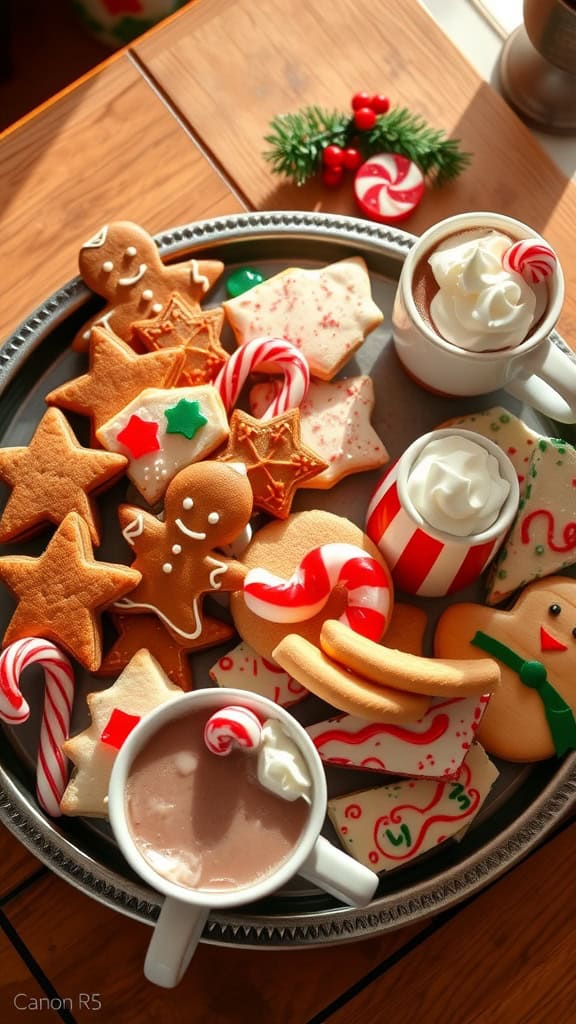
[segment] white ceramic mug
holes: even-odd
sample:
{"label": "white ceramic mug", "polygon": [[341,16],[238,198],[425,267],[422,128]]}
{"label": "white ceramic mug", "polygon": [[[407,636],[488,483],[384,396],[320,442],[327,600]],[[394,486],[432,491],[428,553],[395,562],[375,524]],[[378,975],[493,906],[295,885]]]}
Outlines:
{"label": "white ceramic mug", "polygon": [[[320,835],[326,814],[327,792],[324,769],[316,748],[304,729],[288,712],[263,696],[232,688],[208,688],[188,693],[156,709],[144,718],[128,736],[115,759],[109,787],[109,817],[116,840],[128,863],[151,886],[164,894],[165,898],[146,956],[144,972],[149,981],[164,987],[173,987],[180,981],[192,958],[211,909],[223,910],[262,899],[278,889],[297,873],[353,907],[365,905],[372,899],[378,884],[378,876]],[[156,872],[140,852],[133,838],[128,824],[125,799],[126,785],[133,762],[153,735],[168,722],[196,711],[217,710],[229,705],[240,705],[251,709],[263,719],[277,719],[297,746],[305,761],[312,781],[309,814],[303,830],[291,854],[273,873],[257,883],[237,889],[221,891],[196,889],[173,882]]]}
{"label": "white ceramic mug", "polygon": [[541,321],[525,340],[515,347],[488,352],[466,351],[443,339],[421,315],[414,300],[413,287],[414,272],[421,258],[434,249],[447,237],[473,228],[500,231],[515,239],[541,238],[532,228],[505,215],[486,212],[473,212],[450,217],[433,226],[417,239],[403,264],[395,299],[392,318],[393,338],[398,357],[410,375],[424,386],[441,393],[453,396],[482,395],[501,388],[555,420],[568,423],[576,422],[576,363],[548,338],[559,318],[564,298],[564,278],[559,264],[547,280],[548,303]]}

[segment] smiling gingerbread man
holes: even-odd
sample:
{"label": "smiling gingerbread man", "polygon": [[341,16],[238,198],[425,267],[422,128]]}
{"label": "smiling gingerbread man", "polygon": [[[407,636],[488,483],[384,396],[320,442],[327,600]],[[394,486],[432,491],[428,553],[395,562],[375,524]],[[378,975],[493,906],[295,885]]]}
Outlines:
{"label": "smiling gingerbread man", "polygon": [[246,475],[230,465],[213,461],[206,461],[186,467],[172,480],[166,492],[164,516],[162,520],[136,507],[120,506],[119,515],[124,537],[137,554],[133,564],[142,574],[142,582],[114,607],[126,614],[154,612],[180,642],[200,648],[213,642],[205,630],[202,609],[203,594],[213,592],[238,590],[247,571],[242,564],[221,554],[219,549],[234,541],[248,523],[252,510],[252,491]]}
{"label": "smiling gingerbread man", "polygon": [[156,316],[161,312],[173,292],[181,294],[190,308],[198,311],[202,299],[224,270],[222,262],[215,260],[199,260],[193,259],[167,266],[163,264],[153,238],[140,226],[128,221],[118,221],[105,226],[82,246],[79,256],[79,271],[87,286],[107,300],[107,305],[81,329],[74,342],[74,349],[85,350],[89,345],[91,327],[95,324],[104,325],[125,341],[131,341],[132,326],[135,321]]}
{"label": "smiling gingerbread man", "polygon": [[464,603],[452,605],[440,616],[435,637],[436,656],[450,658],[495,658],[501,666],[501,684],[491,698],[478,732],[478,738],[490,753],[515,762],[538,761],[576,748],[576,580],[568,577],[551,576],[528,585],[510,610],[499,610],[475,604]]}

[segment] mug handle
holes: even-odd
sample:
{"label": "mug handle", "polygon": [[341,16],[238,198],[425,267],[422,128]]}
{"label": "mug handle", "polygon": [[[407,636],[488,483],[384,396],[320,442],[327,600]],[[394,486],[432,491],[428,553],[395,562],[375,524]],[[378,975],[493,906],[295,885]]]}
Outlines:
{"label": "mug handle", "polygon": [[173,988],[180,982],[194,954],[201,937],[210,909],[204,907],[191,905],[166,896],[147,951],[144,967],[145,977],[153,983],[165,988]]}
{"label": "mug handle", "polygon": [[323,836],[319,836],[311,852],[299,869],[298,873],[308,880],[347,904],[353,906],[363,906],[371,901],[379,883],[378,875],[336,847]]}
{"label": "mug handle", "polygon": [[508,393],[533,407],[552,419],[565,423],[576,423],[576,361],[572,359],[548,338],[545,345],[541,346],[523,368],[523,374],[507,382],[504,387]]}

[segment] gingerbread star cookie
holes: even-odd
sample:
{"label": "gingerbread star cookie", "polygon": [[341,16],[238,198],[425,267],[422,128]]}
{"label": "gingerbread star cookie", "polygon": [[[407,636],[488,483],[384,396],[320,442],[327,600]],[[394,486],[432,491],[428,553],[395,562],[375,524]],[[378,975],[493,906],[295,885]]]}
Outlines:
{"label": "gingerbread star cookie", "polygon": [[268,512],[277,518],[284,519],[288,516],[296,490],[307,481],[327,468],[327,464],[310,448],[303,443],[300,436],[299,409],[293,409],[265,421],[259,420],[240,410],[234,410],[230,423],[230,434],[225,452],[220,456],[221,460],[244,463],[254,496],[254,506]]}
{"label": "gingerbread star cookie", "polygon": [[96,545],[100,543],[98,513],[92,495],[111,485],[125,471],[128,461],[122,454],[113,454],[81,447],[64,416],[58,409],[49,409],[42,418],[28,446],[0,449],[0,479],[13,488],[0,520],[0,543],[21,539],[41,530],[47,524],[58,525],[70,511],[76,511],[87,523],[92,541]]}
{"label": "gingerbread star cookie", "polygon": [[83,327],[74,341],[74,347],[82,351],[87,347],[94,324],[105,325],[126,341],[130,341],[134,322],[160,313],[174,291],[181,293],[192,307],[199,311],[199,304],[223,270],[223,264],[216,260],[189,260],[169,266],[163,264],[153,238],[140,226],[128,221],[118,221],[105,226],[82,246],[79,256],[79,271],[87,286],[107,300],[105,308]]}
{"label": "gingerbread star cookie", "polygon": [[[388,452],[369,420],[375,405],[374,388],[371,377],[361,376],[329,382],[311,382],[307,394],[299,405],[301,436],[304,443],[326,461],[328,467],[304,485],[306,489],[329,489],[348,475],[381,467],[389,460]],[[279,385],[273,381],[256,384],[251,390],[249,398],[251,413],[259,419],[275,398]]]}
{"label": "gingerbread star cookie", "polygon": [[95,327],[90,346],[90,364],[88,373],[64,383],[46,396],[47,403],[91,418],[93,431],[97,431],[102,425],[146,388],[156,387],[161,388],[171,387],[178,377],[184,362],[184,355],[180,349],[169,349],[138,356],[121,340],[106,330]]}
{"label": "gingerbread star cookie", "polygon": [[239,345],[252,339],[266,336],[284,338],[300,348],[308,360],[312,375],[323,380],[331,380],[362,343],[367,334],[381,323],[383,314],[371,297],[370,281],[366,265],[362,257],[351,257],[319,269],[290,268],[236,297],[222,303]]}
{"label": "gingerbread star cookie", "polygon": [[171,682],[164,671],[148,650],[143,649],[136,653],[114,684],[104,690],[88,694],[87,701],[91,719],[90,726],[64,743],[63,750],[75,767],[60,804],[62,814],[106,817],[108,785],[113,765],[124,738],[143,716],[162,704],[182,695],[182,690]]}
{"label": "gingerbread star cookie", "polygon": [[129,614],[153,612],[179,642],[197,648],[207,647],[213,640],[203,621],[202,601],[205,594],[235,590],[240,587],[246,571],[241,563],[222,555],[218,549],[232,542],[248,523],[252,509],[252,492],[247,477],[238,469],[219,462],[202,462],[185,468],[172,480],[166,492],[163,520],[134,507],[122,506],[119,511],[123,535],[137,556],[133,564],[141,576],[141,582],[130,594],[116,603],[116,610]]}
{"label": "gingerbread star cookie", "polygon": [[197,312],[178,293],[173,293],[164,309],[157,317],[137,322],[133,325],[133,338],[149,351],[178,346],[184,353],[184,362],[177,384],[181,386],[202,384],[214,381],[223,366],[230,357],[219,341],[224,319],[222,306]]}
{"label": "gingerbread star cookie", "polygon": [[38,558],[22,555],[0,557],[0,578],[16,597],[18,604],[5,632],[4,645],[29,636],[42,637],[58,644],[90,671],[96,670],[101,663],[102,649],[100,611],[135,587],[140,580],[140,572],[121,565],[94,561],[88,526],[76,512],[69,512],[42,554]]}

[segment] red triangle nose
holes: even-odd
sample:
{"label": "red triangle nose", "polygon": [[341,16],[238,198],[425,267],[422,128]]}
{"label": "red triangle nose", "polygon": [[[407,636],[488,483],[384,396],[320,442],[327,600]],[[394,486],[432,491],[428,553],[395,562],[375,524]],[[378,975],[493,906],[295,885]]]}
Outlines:
{"label": "red triangle nose", "polygon": [[563,651],[567,650],[567,645],[557,639],[541,626],[540,631],[540,642],[542,651]]}

